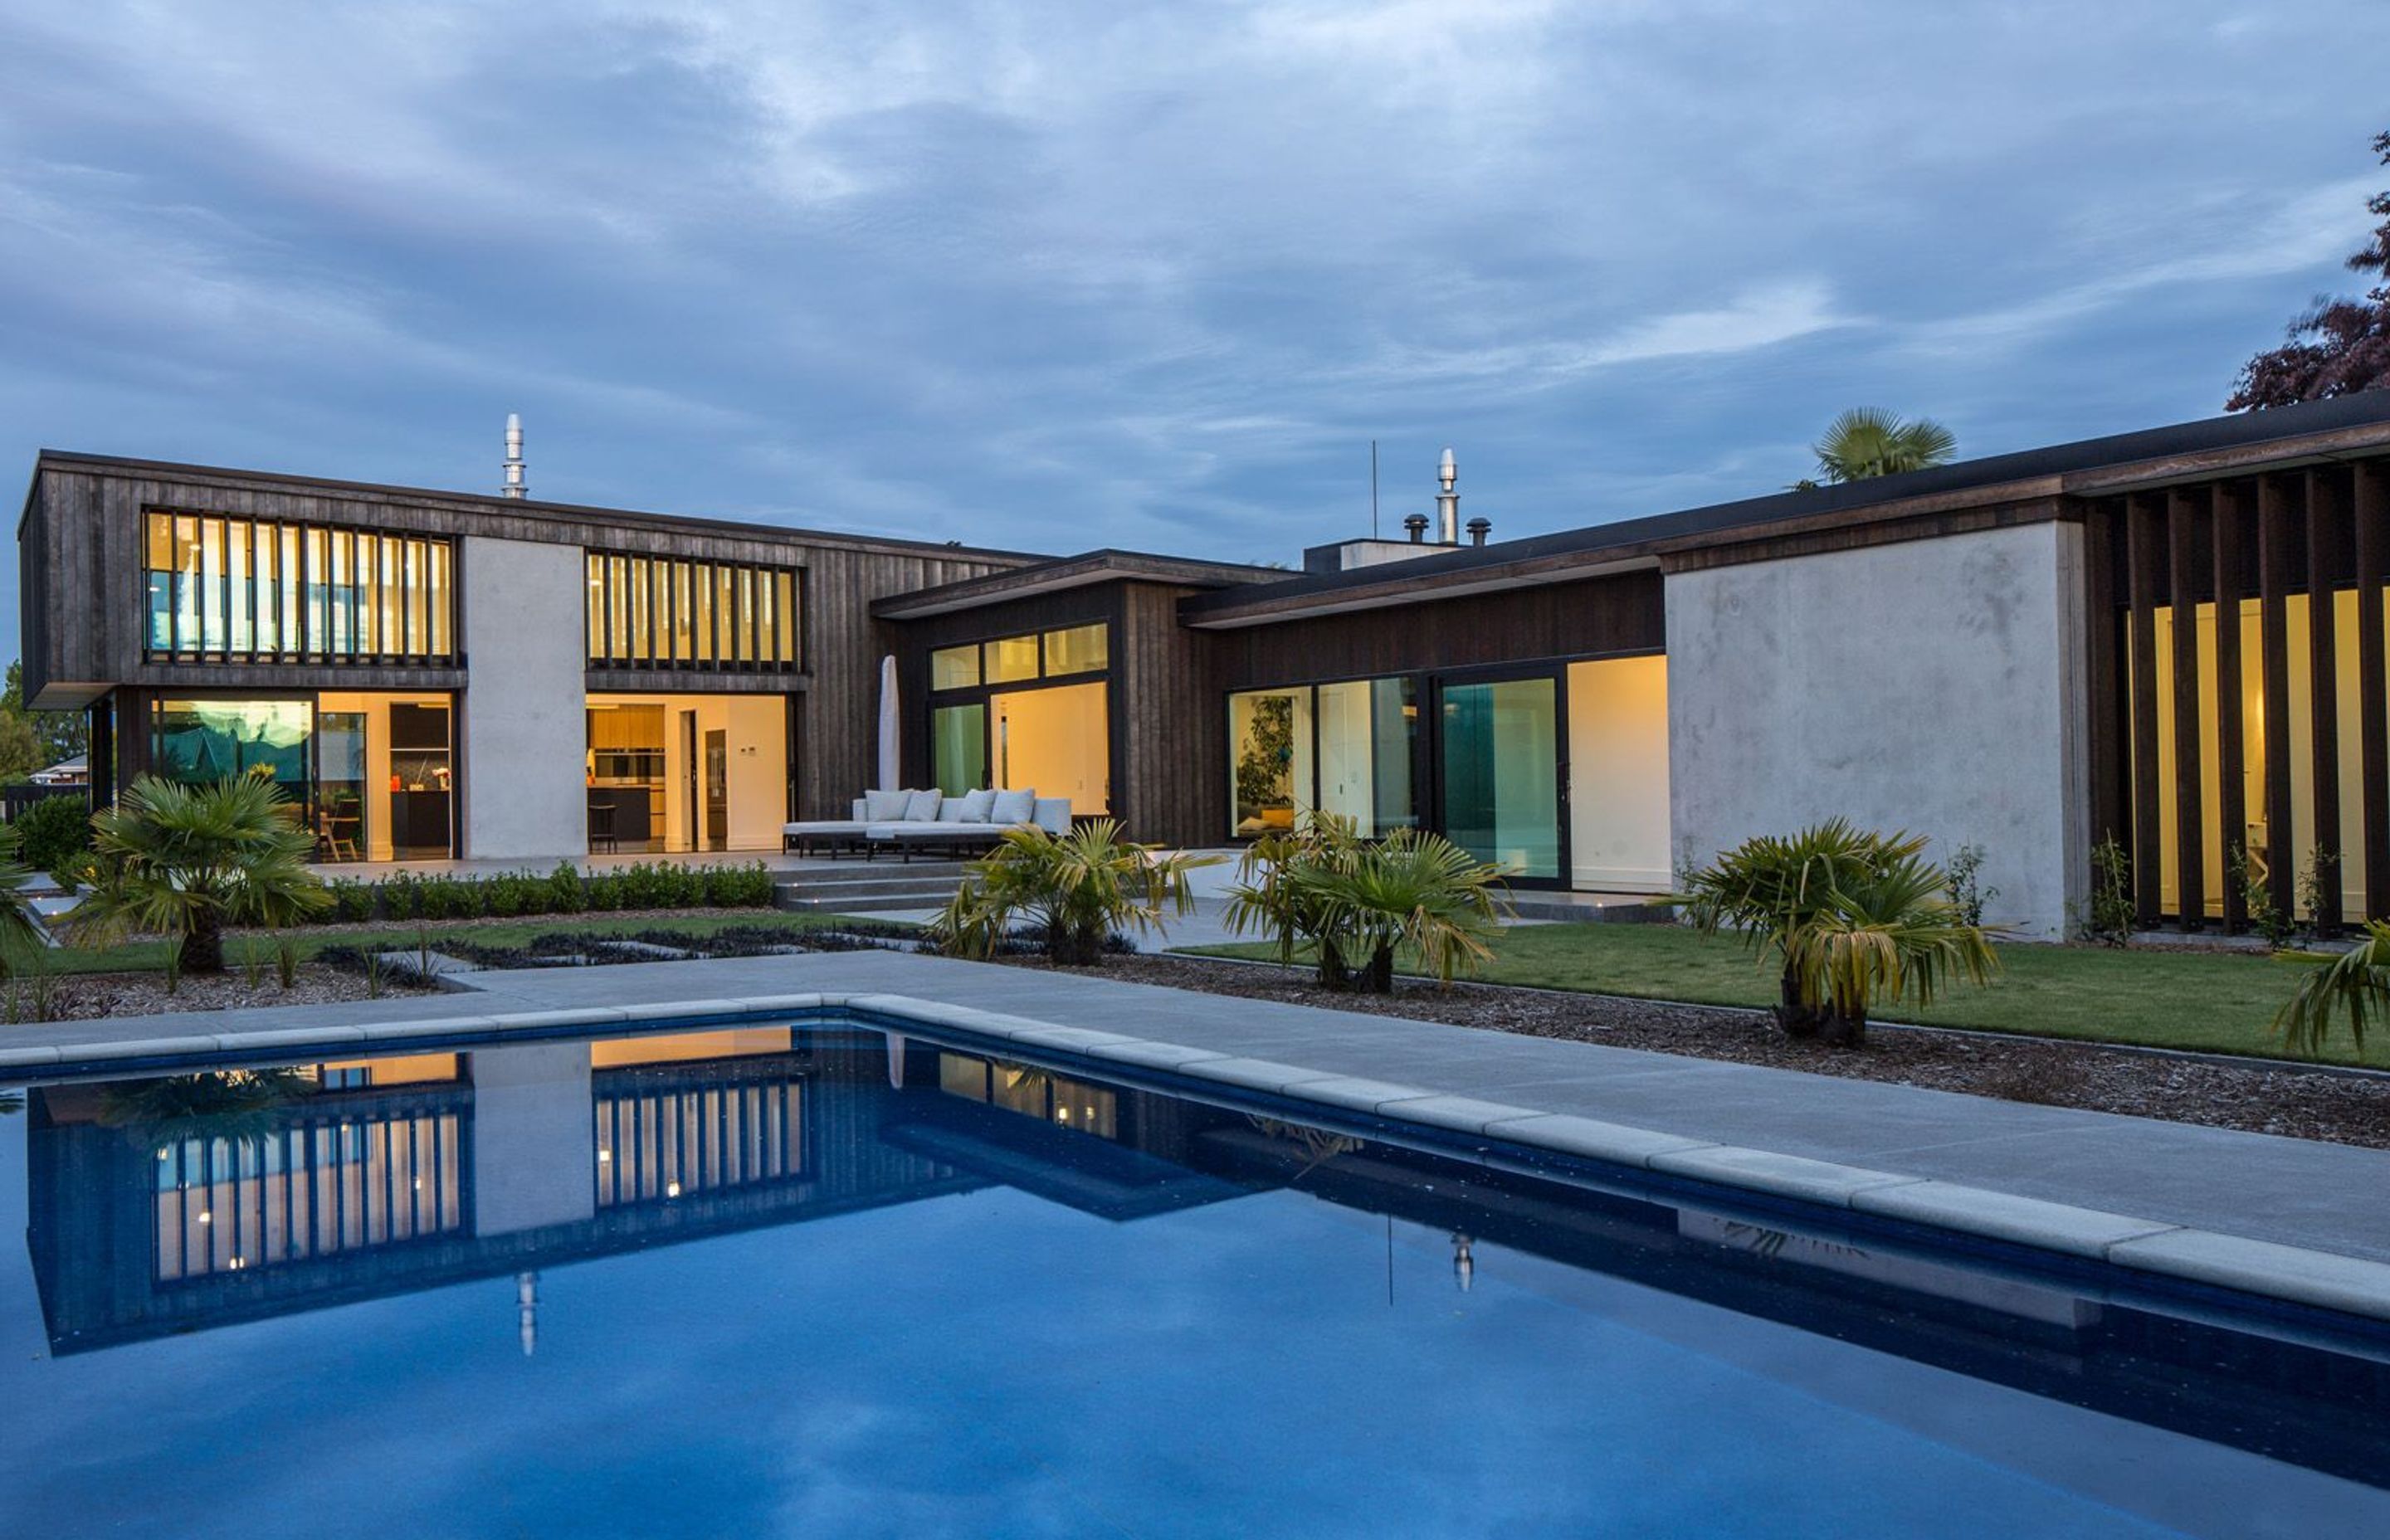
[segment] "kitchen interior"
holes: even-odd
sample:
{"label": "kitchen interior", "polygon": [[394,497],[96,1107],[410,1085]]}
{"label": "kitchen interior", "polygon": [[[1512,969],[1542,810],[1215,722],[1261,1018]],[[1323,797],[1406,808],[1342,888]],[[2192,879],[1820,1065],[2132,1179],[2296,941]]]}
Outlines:
{"label": "kitchen interior", "polygon": [[698,851],[777,851],[789,803],[788,699],[779,694],[591,694],[585,699],[588,840],[592,853],[673,853]]}

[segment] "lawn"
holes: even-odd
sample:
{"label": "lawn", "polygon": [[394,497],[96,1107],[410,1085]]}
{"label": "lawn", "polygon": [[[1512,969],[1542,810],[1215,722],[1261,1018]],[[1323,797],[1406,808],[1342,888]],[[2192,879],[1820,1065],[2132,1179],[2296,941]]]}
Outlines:
{"label": "lawn", "polygon": [[[2276,1011],[2312,961],[2297,957],[2034,945],[2000,946],[2001,977],[1988,988],[1957,990],[1927,1012],[1907,1007],[1879,1010],[1883,1020],[2236,1054],[2281,1057],[2284,1050],[2269,1026]],[[1772,1004],[1776,983],[1737,938],[1702,936],[1685,927],[1644,924],[1555,924],[1510,929],[1497,943],[1497,959],[1483,975],[1488,982],[1637,997],[1746,1006]],[[2390,1067],[2390,1036],[2371,1036],[2361,1059],[2343,1033],[2329,1055],[2333,1061]],[[1248,943],[1189,951],[1251,957],[1274,956],[1267,944]]]}
{"label": "lawn", "polygon": [[[846,918],[760,909],[725,909],[702,915],[672,917],[618,912],[540,915],[515,918],[430,922],[429,932],[434,951],[448,938],[496,947],[520,947],[537,937],[559,932],[616,934],[655,930],[687,936],[706,936],[730,926],[779,928],[794,933],[833,922],[853,923]],[[163,943],[147,940],[104,949],[60,947],[45,953],[54,971],[63,974],[159,970],[165,965]],[[389,951],[412,951],[424,934],[415,924],[400,922],[364,929],[298,929],[289,933],[297,941],[302,961],[331,946],[372,947]],[[236,971],[245,967],[252,943],[259,965],[271,970],[276,957],[276,937],[266,932],[237,931],[226,934],[225,948],[226,967]]]}

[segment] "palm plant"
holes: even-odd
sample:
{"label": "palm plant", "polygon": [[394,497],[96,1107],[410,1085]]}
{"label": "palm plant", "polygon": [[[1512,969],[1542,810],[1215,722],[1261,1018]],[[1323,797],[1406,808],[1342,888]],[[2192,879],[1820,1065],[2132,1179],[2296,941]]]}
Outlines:
{"label": "palm plant", "polygon": [[1047,954],[1058,965],[1099,965],[1107,938],[1121,929],[1150,930],[1160,924],[1165,904],[1183,916],[1194,907],[1188,872],[1220,859],[1122,841],[1118,821],[1098,818],[1059,836],[1036,828],[1013,828],[989,855],[975,862],[951,902],[931,924],[931,937],[942,949],[958,956],[986,957],[1011,934],[1016,922],[1025,918],[1041,930]]}
{"label": "palm plant", "polygon": [[1276,942],[1280,962],[1291,962],[1299,949],[1308,945],[1314,953],[1318,981],[1325,988],[1348,988],[1356,958],[1347,956],[1331,925],[1325,894],[1293,880],[1297,872],[1347,872],[1359,864],[1365,846],[1353,818],[1314,809],[1304,811],[1290,828],[1265,833],[1248,844],[1239,863],[1238,883],[1229,889],[1224,922],[1234,931],[1260,930]]}
{"label": "palm plant", "polygon": [[1442,983],[1477,968],[1494,956],[1489,940],[1507,918],[1500,870],[1440,835],[1404,828],[1375,843],[1359,839],[1354,820],[1315,810],[1304,815],[1291,830],[1257,841],[1247,850],[1225,917],[1231,930],[1268,932],[1277,943],[1281,961],[1291,961],[1300,947],[1311,946],[1323,987],[1389,993],[1396,949],[1408,944]]}
{"label": "palm plant", "polygon": [[315,1092],[315,1083],[294,1069],[279,1068],[199,1072],[125,1083],[102,1089],[97,1117],[102,1125],[122,1129],[135,1144],[156,1151],[192,1139],[223,1139],[237,1145],[255,1144],[267,1138],[281,1125],[277,1110],[291,1100]]}
{"label": "palm plant", "polygon": [[1789,1035],[1849,1046],[1863,1042],[1869,1013],[1878,999],[1908,999],[1923,1007],[1958,980],[1988,983],[1998,965],[1981,927],[1968,923],[1950,896],[1948,874],[1924,859],[1922,838],[1860,830],[1841,818],[1786,836],[1756,836],[1692,875],[1686,891],[1672,899],[1704,934],[1732,929],[1781,969],[1778,1022]]}
{"label": "palm plant", "polygon": [[1350,869],[1299,868],[1290,876],[1293,888],[1319,905],[1325,933],[1347,955],[1366,959],[1352,980],[1353,986],[1367,993],[1390,993],[1395,950],[1407,944],[1440,983],[1448,985],[1457,973],[1472,972],[1495,955],[1489,941],[1508,918],[1500,870],[1441,835],[1405,828],[1367,848]]}
{"label": "palm plant", "polygon": [[135,931],[163,932],[180,942],[182,968],[192,974],[224,971],[222,930],[232,924],[284,925],[329,905],[330,895],[305,865],[315,846],[278,787],[247,776],[197,788],[146,776],[128,787],[116,806],[95,815],[94,871],[90,892],[68,922],[78,938],[109,943]]}
{"label": "palm plant", "polygon": [[[1955,453],[1956,438],[1945,426],[1925,417],[1904,421],[1897,414],[1878,408],[1857,407],[1842,412],[1813,448],[1819,476],[1828,483],[1841,483],[1926,468],[1947,463]],[[1814,481],[1795,484],[1814,487]]]}
{"label": "palm plant", "polygon": [[2320,1058],[2336,1020],[2345,1018],[2354,1045],[2362,1052],[2369,1028],[2377,1012],[2390,1011],[2390,921],[2368,921],[2363,940],[2329,963],[2309,970],[2275,1018],[2274,1028],[2294,1049]]}

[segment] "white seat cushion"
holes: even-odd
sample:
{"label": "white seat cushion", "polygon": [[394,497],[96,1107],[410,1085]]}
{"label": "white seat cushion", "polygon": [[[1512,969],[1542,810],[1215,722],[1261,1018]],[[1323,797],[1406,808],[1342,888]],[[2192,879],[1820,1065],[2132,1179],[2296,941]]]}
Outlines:
{"label": "white seat cushion", "polygon": [[1015,790],[1001,790],[994,792],[987,821],[995,825],[1010,826],[1031,822],[1035,810],[1036,795],[1034,788]]}
{"label": "white seat cushion", "polygon": [[906,808],[902,815],[903,821],[913,823],[931,823],[937,820],[943,797],[943,792],[935,789],[910,791]]}
{"label": "white seat cushion", "polygon": [[866,821],[875,823],[899,821],[905,816],[911,796],[910,791],[900,789],[874,789],[866,791],[864,816]]}

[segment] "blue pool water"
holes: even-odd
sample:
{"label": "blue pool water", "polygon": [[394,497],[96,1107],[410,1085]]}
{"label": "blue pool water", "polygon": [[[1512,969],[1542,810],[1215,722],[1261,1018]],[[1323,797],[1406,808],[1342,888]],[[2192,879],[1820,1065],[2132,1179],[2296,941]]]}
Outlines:
{"label": "blue pool water", "polygon": [[1286,1108],[1232,1107],[833,1022],[423,1053],[402,1059],[33,1085],[0,1125],[0,1228],[26,1239],[0,1260],[0,1517],[8,1534],[520,1535],[2390,1535],[2390,1345],[2299,1318],[2233,1319],[2217,1300],[2119,1298],[2099,1279],[1920,1251],[1915,1237],[1839,1233],[1825,1217],[1748,1211],[1725,1195],[1644,1192],[1592,1169],[1511,1172],[1426,1149],[1399,1130],[1304,1127]]}

